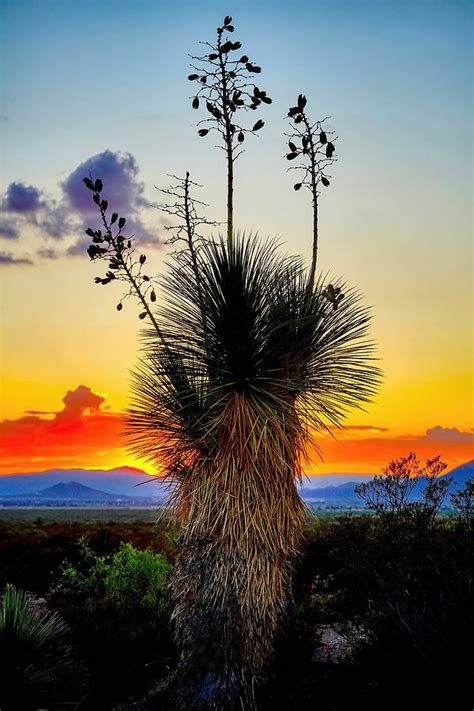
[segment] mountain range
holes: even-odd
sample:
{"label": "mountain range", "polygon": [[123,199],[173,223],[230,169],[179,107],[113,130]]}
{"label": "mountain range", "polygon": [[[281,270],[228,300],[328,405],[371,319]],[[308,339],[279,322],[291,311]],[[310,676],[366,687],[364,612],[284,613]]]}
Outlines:
{"label": "mountain range", "polygon": [[[60,469],[38,472],[0,476],[0,505],[8,505],[10,499],[49,501],[117,502],[123,505],[140,502],[160,504],[168,498],[168,485],[158,477],[151,477],[141,470],[130,467],[120,467],[108,470]],[[299,492],[303,499],[311,506],[353,506],[361,503],[354,491],[356,484],[374,478],[369,474],[354,475],[344,474],[326,475],[305,477]],[[463,488],[468,478],[474,478],[474,459],[442,475],[453,479],[448,492]],[[425,483],[424,479],[419,479],[413,495],[418,498]]]}

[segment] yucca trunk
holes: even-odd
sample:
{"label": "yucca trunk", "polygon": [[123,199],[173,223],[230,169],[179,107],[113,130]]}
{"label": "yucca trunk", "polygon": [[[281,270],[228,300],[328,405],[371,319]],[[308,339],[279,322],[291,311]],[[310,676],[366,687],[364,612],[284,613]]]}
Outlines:
{"label": "yucca trunk", "polygon": [[177,642],[182,654],[178,686],[178,707],[185,709],[252,709],[254,705],[254,687],[262,667],[271,654],[274,635],[283,618],[291,596],[292,567],[304,519],[304,508],[296,487],[298,444],[298,423],[295,414],[288,423],[288,414],[261,408],[259,401],[246,394],[232,393],[223,410],[217,436],[217,456],[198,460],[194,468],[176,489],[174,499],[180,522],[179,554],[173,577],[175,604],[174,619]]}

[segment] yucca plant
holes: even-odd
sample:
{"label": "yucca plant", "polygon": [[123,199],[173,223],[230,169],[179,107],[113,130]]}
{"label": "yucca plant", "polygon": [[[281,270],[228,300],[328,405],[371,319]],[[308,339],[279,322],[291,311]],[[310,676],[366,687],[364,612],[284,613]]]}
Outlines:
{"label": "yucca plant", "polygon": [[86,678],[84,665],[78,662],[68,641],[68,629],[66,624],[57,613],[39,613],[33,609],[24,592],[17,590],[13,585],[7,585],[4,590],[0,610],[0,668],[1,672],[0,695],[0,708],[5,711],[32,710],[53,702],[71,700],[79,701],[83,693]]}
{"label": "yucca plant", "polygon": [[[279,244],[250,235],[239,235],[233,228],[233,201],[228,202],[227,237],[196,241],[196,223],[185,219],[183,248],[171,258],[166,274],[160,280],[162,296],[157,301],[154,289],[148,300],[142,289],[149,289],[149,278],[140,270],[146,258],[134,259],[132,242],[123,236],[124,218],[108,217],[108,202],[101,197],[102,183],[89,176],[84,180],[99,208],[104,231],[88,229],[93,241],[91,258],[108,258],[110,270],[98,283],[126,279],[142,305],[151,327],[145,334],[144,353],[132,379],[133,400],[126,419],[131,448],[141,457],[147,458],[171,483],[173,510],[180,524],[179,552],[172,578],[175,605],[173,617],[181,661],[175,676],[174,696],[178,709],[252,709],[255,705],[254,690],[272,650],[274,636],[291,602],[291,573],[304,521],[304,507],[296,489],[314,432],[341,425],[348,410],[370,400],[378,382],[378,370],[373,364],[373,345],[366,337],[371,315],[356,293],[339,281],[326,286],[315,278],[316,261],[308,273],[301,258],[282,256]],[[232,82],[245,81],[240,63],[252,74],[257,68],[244,57],[230,64],[228,54],[241,46],[222,37],[225,31],[233,32],[232,20],[227,16],[208,57],[212,71],[188,77],[206,87],[208,110],[224,140],[227,159],[229,198],[233,188],[234,135],[243,132],[231,119],[239,106],[254,109],[268,96],[254,85],[237,88],[238,95],[227,94]],[[191,215],[188,174],[180,192],[183,208],[174,214]],[[192,103],[199,107],[199,94]]]}

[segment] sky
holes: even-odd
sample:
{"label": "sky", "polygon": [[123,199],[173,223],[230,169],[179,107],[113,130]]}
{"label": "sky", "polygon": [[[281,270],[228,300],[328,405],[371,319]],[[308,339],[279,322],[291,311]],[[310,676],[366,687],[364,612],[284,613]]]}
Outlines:
{"label": "sky", "polygon": [[219,151],[196,133],[197,114],[190,106],[189,55],[199,52],[199,40],[209,41],[225,14],[231,14],[243,51],[264,68],[258,82],[274,100],[257,115],[266,123],[236,164],[236,227],[279,238],[285,251],[311,256],[311,208],[306,194],[292,191],[293,179],[284,160],[287,109],[301,92],[308,97],[308,112],[316,119],[327,116],[339,139],[331,185],[320,198],[320,269],[358,288],[374,313],[372,332],[385,376],[379,393],[365,411],[351,412],[345,430],[318,439],[324,458],[312,457],[307,473],[376,473],[388,460],[415,450],[421,458],[441,454],[451,468],[474,457],[473,375],[472,132],[473,2],[429,0],[262,1],[223,3],[211,1],[0,0],[1,82],[0,235],[1,321],[1,474],[65,467],[103,468],[144,463],[128,454],[122,435],[122,414],[129,397],[129,373],[138,358],[140,323],[132,303],[118,314],[119,284],[100,291],[93,281],[99,266],[88,261],[84,228],[93,217],[80,179],[90,171],[103,177],[110,199],[126,215],[156,275],[164,271],[166,217],[153,207],[173,175],[188,171],[203,187],[197,196],[209,203],[209,219],[225,220],[225,167]]}

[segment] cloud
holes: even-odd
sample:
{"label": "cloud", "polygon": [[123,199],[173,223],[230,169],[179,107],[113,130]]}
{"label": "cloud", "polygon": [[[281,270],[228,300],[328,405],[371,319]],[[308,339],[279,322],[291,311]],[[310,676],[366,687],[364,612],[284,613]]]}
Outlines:
{"label": "cloud", "polygon": [[94,179],[100,177],[105,185],[104,193],[115,211],[131,214],[142,207],[149,205],[143,197],[145,186],[138,179],[139,168],[135,158],[128,152],[114,152],[106,150],[101,153],[93,156],[82,163],[74,170],[62,184],[63,190],[73,209],[83,215],[96,214],[97,209],[91,199],[91,193],[84,187],[83,178],[90,176]]}
{"label": "cloud", "polygon": [[[104,184],[103,197],[107,199],[111,209],[126,217],[128,234],[134,234],[137,244],[158,246],[160,242],[156,234],[150,231],[143,221],[141,211],[150,206],[144,196],[145,188],[144,183],[138,179],[139,169],[136,159],[128,152],[114,152],[106,150],[101,153],[91,157],[79,165],[62,184],[63,189],[66,199],[71,207],[84,221],[84,227],[101,228],[100,219],[96,207],[91,198],[91,192],[85,188],[83,181],[84,177],[101,178]],[[84,239],[80,239],[67,250],[70,255],[83,254],[85,249]]]}
{"label": "cloud", "polygon": [[18,258],[11,254],[7,252],[1,251],[0,254],[0,265],[6,266],[15,265],[32,265],[33,263],[31,259],[25,258]]}
{"label": "cloud", "polygon": [[4,220],[0,222],[0,238],[11,239],[18,239],[19,235],[19,231],[16,225],[14,220]]}
{"label": "cloud", "polygon": [[5,195],[2,208],[6,211],[22,214],[34,212],[38,211],[43,205],[40,191],[35,187],[26,185],[21,182],[12,182],[8,187]]}
{"label": "cloud", "polygon": [[474,442],[474,434],[470,431],[461,431],[455,427],[451,428],[443,427],[438,425],[426,431],[425,437],[430,440],[436,440],[440,442]]}
{"label": "cloud", "polygon": [[38,257],[39,256],[45,259],[57,259],[59,255],[58,255],[57,251],[51,248],[41,248],[37,250]]}
{"label": "cloud", "polygon": [[381,433],[386,433],[391,431],[390,428],[380,426],[368,425],[348,425],[342,429],[335,427],[328,428],[333,432],[338,433],[337,436],[344,434],[349,435],[360,432],[365,434],[370,433],[374,434]]}
{"label": "cloud", "polygon": [[[60,185],[62,194],[58,201],[47,196],[38,188],[20,181],[10,183],[0,202],[0,210],[5,215],[0,225],[0,239],[20,239],[26,228],[34,228],[41,237],[58,242],[66,238],[76,236],[74,243],[69,245],[61,254],[47,247],[37,252],[45,260],[67,255],[85,255],[87,242],[82,232],[88,227],[98,228],[102,227],[97,208],[83,182],[83,178],[90,175],[101,178],[104,184],[104,195],[109,201],[110,209],[127,218],[127,235],[135,237],[137,245],[158,247],[161,243],[156,233],[144,223],[144,211],[151,207],[144,196],[145,186],[139,178],[139,168],[136,159],[128,152],[106,150],[89,158],[76,167]],[[11,259],[8,263],[21,263]]]}
{"label": "cloud", "polygon": [[123,417],[121,413],[114,413],[106,409],[104,396],[94,392],[90,387],[81,385],[74,389],[68,390],[63,399],[63,408],[56,412],[50,412],[34,410],[19,418],[0,422],[0,472],[7,473],[64,466],[97,467],[99,462],[110,461],[102,457],[101,453],[106,452],[115,462],[123,444],[120,435],[123,429]]}
{"label": "cloud", "polygon": [[64,409],[56,414],[56,420],[77,420],[81,418],[85,412],[97,413],[100,409],[101,405],[105,402],[105,398],[95,393],[88,387],[80,385],[74,391],[68,390],[63,399]]}
{"label": "cloud", "polygon": [[18,238],[27,226],[32,226],[38,229],[43,237],[49,237],[58,240],[71,233],[74,229],[74,223],[71,218],[69,208],[61,202],[46,198],[38,188],[17,181],[9,184],[1,202],[1,211],[7,215],[0,227],[0,237],[11,239]]}

